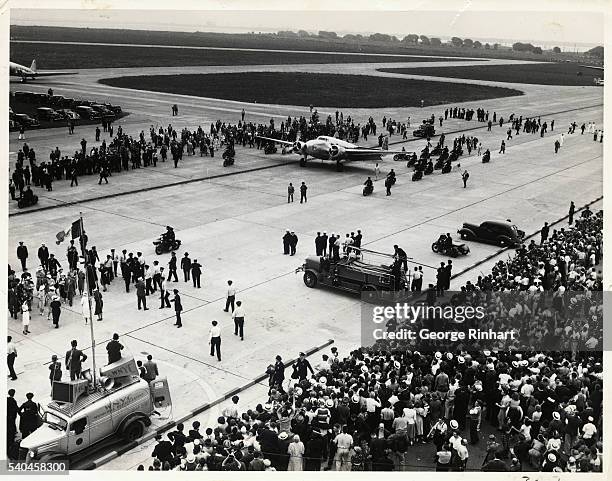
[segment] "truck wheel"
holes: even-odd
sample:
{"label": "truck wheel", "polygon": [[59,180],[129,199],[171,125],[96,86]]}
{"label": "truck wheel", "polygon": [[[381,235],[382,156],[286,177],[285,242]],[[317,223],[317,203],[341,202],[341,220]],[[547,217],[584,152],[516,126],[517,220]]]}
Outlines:
{"label": "truck wheel", "polygon": [[131,442],[139,438],[143,435],[144,431],[144,424],[139,420],[135,421],[132,421],[123,428],[121,435],[124,440],[128,442]]}
{"label": "truck wheel", "polygon": [[317,282],[317,278],[315,274],[313,272],[307,271],[306,273],[305,271],[303,278],[304,282],[307,287],[312,288],[316,287]]}

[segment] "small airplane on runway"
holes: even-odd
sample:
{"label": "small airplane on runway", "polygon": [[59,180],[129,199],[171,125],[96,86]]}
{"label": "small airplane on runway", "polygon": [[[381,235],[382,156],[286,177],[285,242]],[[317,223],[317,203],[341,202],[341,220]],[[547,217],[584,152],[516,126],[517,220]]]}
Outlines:
{"label": "small airplane on runway", "polygon": [[21,82],[26,82],[28,77],[34,79],[38,77],[49,76],[68,75],[75,74],[75,72],[55,71],[47,71],[41,72],[37,70],[36,61],[37,60],[33,60],[31,65],[29,68],[25,66],[18,64],[14,62],[9,62],[9,66],[10,76],[17,76],[21,77]]}
{"label": "small airplane on runway", "polygon": [[285,148],[290,146],[290,151],[301,155],[300,166],[305,167],[308,156],[323,160],[336,161],[337,170],[342,170],[342,162],[354,161],[377,160],[381,160],[382,156],[396,154],[402,154],[411,155],[411,152],[401,151],[395,151],[376,149],[368,149],[356,145],[333,137],[325,136],[320,136],[315,139],[304,142],[300,141],[293,142],[259,136],[258,138],[283,145]]}

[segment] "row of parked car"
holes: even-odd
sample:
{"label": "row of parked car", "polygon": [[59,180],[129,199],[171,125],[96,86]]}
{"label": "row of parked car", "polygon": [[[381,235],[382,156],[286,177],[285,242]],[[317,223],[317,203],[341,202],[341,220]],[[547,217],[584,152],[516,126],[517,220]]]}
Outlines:
{"label": "row of parked car", "polygon": [[39,125],[38,121],[62,121],[83,119],[96,121],[107,120],[114,120],[118,114],[122,111],[120,106],[107,103],[98,103],[94,101],[70,98],[59,95],[51,95],[40,93],[17,91],[11,94],[16,101],[41,105],[35,111],[36,120],[26,114],[19,114],[13,113],[12,109],[9,109],[9,116],[12,121],[31,128]]}

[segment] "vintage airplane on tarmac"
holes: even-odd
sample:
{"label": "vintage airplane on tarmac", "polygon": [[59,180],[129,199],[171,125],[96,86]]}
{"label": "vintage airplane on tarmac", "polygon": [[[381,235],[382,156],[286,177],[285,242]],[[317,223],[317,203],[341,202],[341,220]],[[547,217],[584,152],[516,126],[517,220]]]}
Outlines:
{"label": "vintage airplane on tarmac", "polygon": [[383,155],[402,154],[411,155],[413,152],[384,150],[378,149],[368,149],[356,145],[333,137],[325,136],[320,136],[315,139],[307,141],[297,141],[293,142],[259,136],[259,138],[265,140],[283,145],[286,151],[296,153],[301,155],[300,166],[305,167],[308,156],[323,160],[336,161],[337,170],[342,170],[342,162],[354,161],[381,160]]}
{"label": "vintage airplane on tarmac", "polygon": [[47,71],[41,72],[37,70],[36,61],[37,60],[33,60],[31,65],[29,68],[23,65],[18,64],[14,62],[9,62],[9,68],[10,76],[17,76],[21,77],[21,82],[26,82],[28,77],[34,79],[38,77],[47,76],[68,75],[73,74],[76,72],[53,71]]}

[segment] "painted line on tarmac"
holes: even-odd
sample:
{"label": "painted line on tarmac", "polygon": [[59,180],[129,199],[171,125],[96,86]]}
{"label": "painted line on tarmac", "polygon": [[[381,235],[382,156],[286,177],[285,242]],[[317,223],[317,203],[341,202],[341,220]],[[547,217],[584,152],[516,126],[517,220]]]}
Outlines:
{"label": "painted line on tarmac", "polygon": [[[454,279],[464,274],[489,261],[494,258],[511,249],[510,247],[506,247],[497,251],[494,253],[489,255],[475,263],[467,267],[461,271],[451,276],[451,279]],[[570,214],[568,214],[549,224],[549,228],[550,227],[554,226],[568,219]],[[540,230],[536,230],[536,231],[529,235],[525,236],[523,240],[526,240],[536,236],[540,233]],[[603,199],[603,195],[602,195],[588,203],[585,206],[590,206]],[[580,208],[576,209],[575,214],[576,214],[582,210],[584,210],[584,206]]]}
{"label": "painted line on tarmac", "polygon": [[35,209],[10,213],[9,217],[17,216],[35,212],[39,212],[48,210],[76,205],[128,195],[146,192],[154,190],[166,188],[214,179],[227,177],[247,173],[286,166],[292,163],[288,161],[281,163],[265,166],[213,175],[200,177],[157,186],[146,187],[130,191],[109,194],[93,198],[67,202],[65,201],[58,205],[45,206]]}
{"label": "painted line on tarmac", "polygon": [[[267,378],[269,374],[265,373],[242,386],[231,390],[212,401],[195,408],[178,419],[167,423],[159,427],[136,440],[106,454],[80,467],[80,470],[92,470],[97,468],[131,450],[143,443],[153,439],[158,435],[174,427],[178,424],[183,423],[194,417],[223,402],[237,394],[259,383]],[[329,339],[328,341],[320,345],[305,351],[307,357],[334,343],[334,339]],[[285,364],[286,368],[292,365],[297,361],[296,357]]]}

